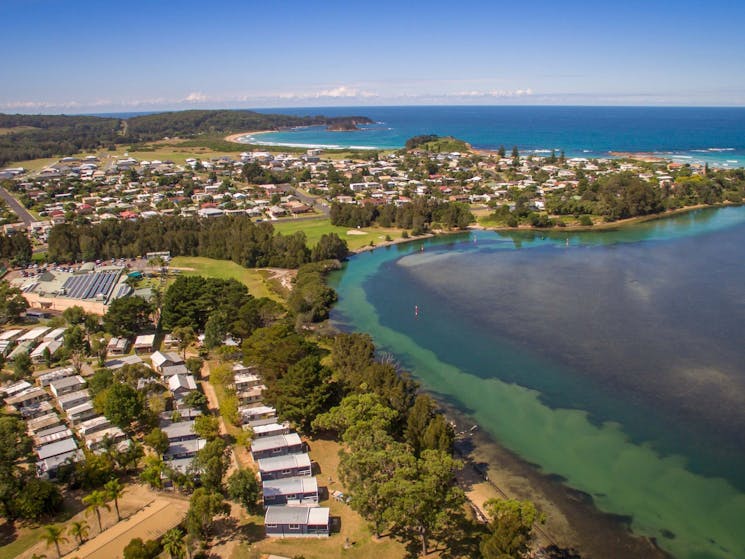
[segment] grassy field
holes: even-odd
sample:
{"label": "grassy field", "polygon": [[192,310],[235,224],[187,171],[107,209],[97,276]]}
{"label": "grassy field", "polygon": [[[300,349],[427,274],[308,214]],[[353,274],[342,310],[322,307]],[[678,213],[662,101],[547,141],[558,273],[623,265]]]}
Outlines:
{"label": "grassy field", "polygon": [[170,268],[183,268],[183,275],[196,275],[224,279],[234,279],[246,285],[250,293],[256,297],[266,297],[282,302],[282,297],[272,289],[268,280],[270,271],[244,268],[231,261],[218,260],[200,257],[174,257],[170,263]]}
{"label": "grassy field", "polygon": [[[308,559],[378,559],[382,557],[389,559],[405,558],[406,554],[403,544],[385,536],[377,541],[373,539],[366,522],[346,504],[340,503],[327,497],[320,504],[331,509],[331,516],[340,519],[340,531],[327,538],[272,539],[268,538],[257,540],[263,533],[263,519],[256,517],[249,517],[242,530],[248,540],[237,547],[231,559],[256,559],[267,554],[274,554],[286,557],[302,556]],[[313,440],[309,442],[311,459],[319,466],[318,480],[320,488],[327,487],[329,493],[335,490],[345,490],[337,475],[339,443],[327,440]],[[345,549],[346,540],[349,544],[349,549]]]}
{"label": "grassy field", "polygon": [[376,244],[380,244],[385,241],[385,236],[389,234],[393,240],[401,237],[402,230],[394,228],[386,228],[372,227],[356,230],[359,234],[348,234],[351,228],[332,225],[327,217],[309,220],[291,219],[271,222],[275,230],[283,234],[292,234],[302,230],[306,235],[309,246],[313,247],[324,234],[335,233],[342,239],[346,241],[352,251],[368,245],[372,242]]}

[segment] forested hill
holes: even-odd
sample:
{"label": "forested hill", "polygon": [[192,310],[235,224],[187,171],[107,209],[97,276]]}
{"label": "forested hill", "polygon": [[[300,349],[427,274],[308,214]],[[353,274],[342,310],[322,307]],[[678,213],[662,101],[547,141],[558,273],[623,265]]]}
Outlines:
{"label": "forested hill", "polygon": [[119,144],[132,144],[158,140],[168,137],[188,138],[205,135],[223,135],[233,133],[313,125],[350,126],[372,122],[365,116],[330,117],[318,116],[296,116],[276,114],[264,114],[246,110],[189,110],[138,116],[125,119],[106,117],[54,115],[16,115],[0,114],[0,166],[9,162],[46,157],[66,156]]}

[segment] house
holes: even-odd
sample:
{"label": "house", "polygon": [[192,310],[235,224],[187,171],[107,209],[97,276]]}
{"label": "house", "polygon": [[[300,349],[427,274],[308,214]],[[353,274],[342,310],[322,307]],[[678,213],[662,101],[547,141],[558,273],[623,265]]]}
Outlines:
{"label": "house", "polygon": [[136,353],[145,353],[143,352],[152,353],[155,345],[155,334],[150,334],[148,335],[140,335],[136,337],[134,344],[134,349]]}
{"label": "house", "polygon": [[189,458],[193,458],[199,450],[203,449],[206,444],[206,440],[204,439],[196,438],[172,443],[169,447],[164,456],[164,460],[171,460]]}
{"label": "house", "polygon": [[260,438],[251,442],[251,452],[254,460],[276,456],[301,453],[305,451],[305,446],[297,433],[286,434]]}
{"label": "house", "polygon": [[173,353],[164,353],[157,351],[151,355],[151,364],[154,371],[162,374],[162,368],[176,365],[183,364],[184,360],[177,354]]}
{"label": "house", "polygon": [[71,423],[74,425],[78,424],[97,415],[92,402],[89,400],[67,410],[67,416]]}
{"label": "house", "polygon": [[52,404],[46,400],[38,401],[23,407],[19,411],[23,419],[27,421],[30,419],[36,418],[50,413],[54,411]]}
{"label": "house", "polygon": [[133,365],[142,364],[143,360],[137,355],[128,355],[107,361],[104,363],[104,367],[110,370],[116,370],[121,368],[126,365]]}
{"label": "house", "polygon": [[78,433],[84,438],[96,432],[108,429],[111,425],[110,421],[105,416],[101,415],[88,420],[83,421],[78,424],[77,429]]}
{"label": "house", "polygon": [[311,462],[308,453],[294,454],[266,458],[257,460],[260,475],[262,482],[269,480],[303,476],[311,477],[312,473]]}
{"label": "house", "polygon": [[37,327],[30,330],[22,335],[17,339],[18,343],[26,342],[30,342],[35,343],[42,339],[51,329],[47,327]]}
{"label": "house", "polygon": [[76,375],[74,376],[68,376],[51,381],[49,384],[50,390],[56,399],[65,394],[82,390],[86,383],[80,375]]}
{"label": "house", "polygon": [[107,427],[108,428],[91,433],[85,436],[85,442],[87,447],[91,450],[97,450],[103,446],[107,439],[113,443],[118,443],[126,439],[125,433],[118,427],[114,426]]}
{"label": "house", "polygon": [[48,399],[48,395],[46,391],[38,387],[32,387],[21,391],[14,395],[6,399],[6,404],[14,407],[19,411],[24,408],[47,399]]}
{"label": "house", "polygon": [[175,399],[180,400],[190,392],[195,391],[197,388],[196,382],[193,376],[189,374],[185,375],[181,374],[178,374],[168,377],[168,387]]}
{"label": "house", "polygon": [[62,425],[61,418],[53,411],[44,415],[28,420],[26,424],[30,433],[34,434],[49,428]]}
{"label": "house", "polygon": [[59,467],[69,461],[77,462],[85,458],[82,451],[78,449],[77,443],[74,438],[67,438],[62,440],[56,441],[37,448],[37,453],[39,460],[37,463],[37,471],[41,477],[54,478]]}
{"label": "house", "polygon": [[169,424],[161,428],[168,438],[169,441],[173,443],[197,439],[198,437],[194,430],[194,420],[182,421]]}
{"label": "house", "polygon": [[21,380],[0,389],[0,393],[6,398],[13,396],[33,386],[30,383],[24,380]]}
{"label": "house", "polygon": [[66,367],[45,372],[36,376],[36,381],[39,386],[44,387],[49,386],[53,381],[72,376],[74,375],[75,371],[72,367]]}
{"label": "house", "polygon": [[252,428],[254,439],[265,437],[270,437],[280,435],[288,434],[290,431],[289,423],[286,422],[282,424],[274,423],[257,426]]}
{"label": "house", "polygon": [[130,344],[129,339],[121,337],[112,337],[109,341],[107,345],[107,354],[114,355],[124,355],[128,352]]}
{"label": "house", "polygon": [[40,447],[56,441],[67,439],[73,437],[73,432],[64,425],[58,425],[38,432],[34,436],[35,445]]}
{"label": "house", "polygon": [[62,342],[58,341],[44,341],[35,348],[30,354],[31,360],[35,363],[40,363],[46,360],[47,353],[50,357],[55,355],[58,350],[62,347]]}
{"label": "house", "polygon": [[183,363],[182,364],[168,365],[161,367],[161,374],[165,380],[176,375],[190,375],[189,371]]}
{"label": "house", "polygon": [[313,477],[294,477],[282,479],[270,480],[263,483],[262,493],[265,506],[278,505],[282,505],[290,503],[294,505],[299,504],[318,503],[319,500],[317,478]]}
{"label": "house", "polygon": [[86,402],[90,402],[90,395],[87,389],[83,389],[67,393],[56,398],[62,410],[67,411],[77,406]]}
{"label": "house", "polygon": [[329,508],[322,507],[280,506],[268,506],[265,515],[265,531],[267,536],[284,538],[293,537],[328,537],[330,532],[329,517]]}
{"label": "house", "polygon": [[43,341],[59,341],[63,338],[64,334],[67,329],[66,327],[61,327],[54,329],[49,332],[43,336]]}
{"label": "house", "polygon": [[252,426],[263,425],[272,423],[276,423],[277,414],[275,408],[268,406],[255,406],[253,407],[239,407],[238,411],[242,418],[243,424],[248,424]]}

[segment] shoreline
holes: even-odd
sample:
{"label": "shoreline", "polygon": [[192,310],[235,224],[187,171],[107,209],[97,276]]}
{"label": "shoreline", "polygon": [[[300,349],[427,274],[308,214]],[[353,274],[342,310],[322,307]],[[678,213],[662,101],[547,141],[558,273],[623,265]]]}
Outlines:
{"label": "shoreline", "polygon": [[249,143],[239,141],[239,138],[251,135],[251,136],[276,132],[275,130],[262,130],[260,131],[251,131],[231,134],[222,138],[226,141],[234,143],[243,144],[248,146],[253,144],[247,144]]}

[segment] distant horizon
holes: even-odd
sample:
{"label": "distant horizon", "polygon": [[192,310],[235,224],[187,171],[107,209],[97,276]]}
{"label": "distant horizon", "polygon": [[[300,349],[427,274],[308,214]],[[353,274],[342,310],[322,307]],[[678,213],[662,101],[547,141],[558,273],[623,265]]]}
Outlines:
{"label": "distant horizon", "polygon": [[[261,107],[223,107],[169,108],[142,110],[119,110],[68,112],[17,112],[1,110],[0,114],[10,115],[79,116],[102,116],[124,114],[140,115],[195,111],[251,111],[258,112],[290,110],[294,112],[303,110],[322,111],[326,109],[363,109],[370,108],[379,109],[402,108],[494,108],[498,107],[507,108],[573,108],[652,109],[745,109],[745,105],[652,105],[556,104],[405,104],[376,105],[324,105]],[[347,115],[351,116],[366,116],[364,115]]]}

